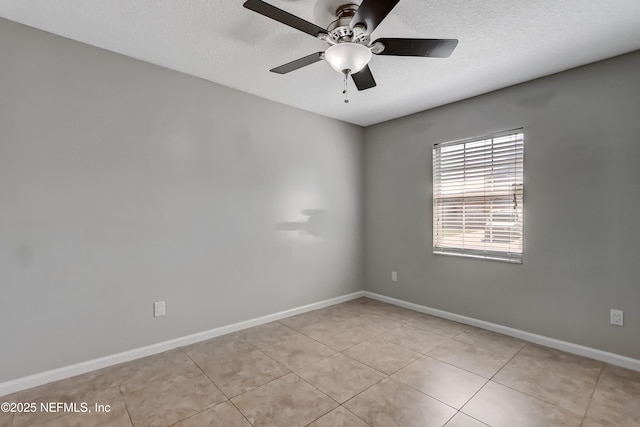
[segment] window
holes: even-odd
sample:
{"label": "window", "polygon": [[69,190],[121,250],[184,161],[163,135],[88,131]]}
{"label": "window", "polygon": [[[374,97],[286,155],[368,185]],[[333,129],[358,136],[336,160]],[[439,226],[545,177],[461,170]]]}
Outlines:
{"label": "window", "polygon": [[446,143],[435,144],[433,150],[433,253],[476,257],[522,263],[523,241],[523,146],[524,140],[522,128],[484,137]]}

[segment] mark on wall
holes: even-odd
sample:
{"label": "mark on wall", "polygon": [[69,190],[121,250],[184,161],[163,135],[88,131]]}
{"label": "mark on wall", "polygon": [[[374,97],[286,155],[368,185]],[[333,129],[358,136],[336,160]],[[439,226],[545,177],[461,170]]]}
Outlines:
{"label": "mark on wall", "polygon": [[290,221],[279,223],[275,228],[282,231],[297,231],[301,234],[310,235],[316,237],[322,237],[326,236],[328,229],[328,214],[326,210],[320,209],[303,209],[300,213],[308,218],[306,220],[298,221]]}
{"label": "mark on wall", "polygon": [[33,252],[29,246],[25,245],[19,245],[15,251],[15,255],[17,263],[24,268],[29,268],[33,261]]}

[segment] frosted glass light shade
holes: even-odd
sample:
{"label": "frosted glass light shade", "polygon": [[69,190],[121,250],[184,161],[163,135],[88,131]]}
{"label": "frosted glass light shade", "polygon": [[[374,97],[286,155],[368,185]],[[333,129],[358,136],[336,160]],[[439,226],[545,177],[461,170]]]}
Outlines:
{"label": "frosted glass light shade", "polygon": [[357,43],[345,42],[330,46],[325,52],[325,58],[332,68],[339,73],[345,73],[345,70],[349,70],[348,73],[354,74],[362,70],[368,63],[371,59],[372,55],[370,49],[363,45]]}

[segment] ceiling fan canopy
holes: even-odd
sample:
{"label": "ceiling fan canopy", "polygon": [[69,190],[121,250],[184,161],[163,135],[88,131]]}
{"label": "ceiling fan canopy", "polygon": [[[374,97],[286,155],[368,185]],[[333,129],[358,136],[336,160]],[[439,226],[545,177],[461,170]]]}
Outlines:
{"label": "ceiling fan canopy", "polygon": [[359,91],[377,86],[368,64],[373,55],[426,57],[445,58],[449,57],[459,42],[455,39],[381,38],[371,42],[371,34],[393,9],[400,0],[363,0],[360,6],[350,3],[341,6],[335,11],[336,19],[325,29],[260,0],[246,0],[244,7],[322,40],[330,45],[324,52],[317,52],[272,69],[269,71],[280,74],[285,74],[324,59],[336,71],[347,76],[351,76]]}

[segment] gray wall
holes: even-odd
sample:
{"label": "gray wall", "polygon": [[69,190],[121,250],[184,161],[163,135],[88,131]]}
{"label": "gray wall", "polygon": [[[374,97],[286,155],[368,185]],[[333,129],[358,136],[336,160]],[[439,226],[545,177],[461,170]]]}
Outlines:
{"label": "gray wall", "polygon": [[[15,24],[0,20],[0,382],[362,290],[361,185],[363,129],[244,94],[237,91]],[[152,318],[152,301],[166,300],[167,317]]]}
{"label": "gray wall", "polygon": [[[385,295],[633,357],[640,358],[640,286],[636,277],[640,170],[640,82],[639,52],[365,129],[313,115],[165,69],[73,42],[0,19],[0,382],[357,291],[363,288],[361,176],[364,170],[366,289]],[[431,254],[431,144],[518,127],[525,127],[525,256],[523,265],[436,256]],[[625,327],[608,326],[608,310],[613,307],[625,310]],[[152,318],[152,301],[167,301],[167,317]],[[399,283],[390,283],[390,270],[399,271]]]}
{"label": "gray wall", "polygon": [[[640,283],[638,275],[640,227],[640,51],[630,54],[368,128],[365,132],[365,268],[366,290],[471,317],[640,359]],[[525,142],[525,238],[524,265],[432,255],[432,147],[434,143],[481,135],[524,126]],[[625,313],[625,327],[609,326],[609,308],[623,309]],[[391,270],[398,270],[399,283],[390,282]]]}

